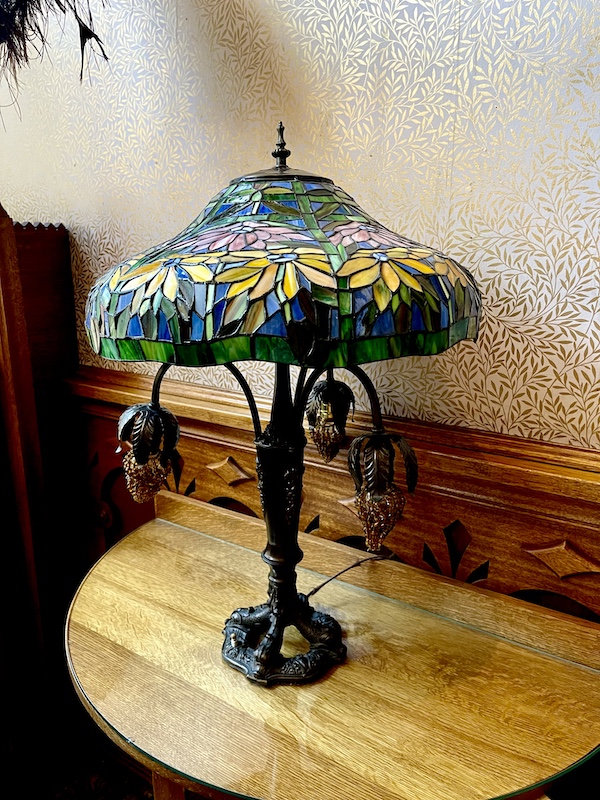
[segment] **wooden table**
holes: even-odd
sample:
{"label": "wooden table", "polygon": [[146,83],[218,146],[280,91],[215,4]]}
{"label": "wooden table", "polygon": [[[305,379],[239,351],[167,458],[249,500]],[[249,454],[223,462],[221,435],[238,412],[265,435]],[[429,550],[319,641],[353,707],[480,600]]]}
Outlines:
{"label": "wooden table", "polygon": [[[600,743],[600,626],[543,609],[389,561],[372,561],[348,572],[315,594],[314,606],[331,611],[344,628],[348,660],[315,685],[263,688],[221,662],[222,622],[234,608],[264,601],[268,568],[258,556],[266,541],[262,522],[165,492],[157,502],[157,519],[138,528],[101,558],[80,586],[67,617],[66,646],[70,674],[81,701],[98,724],[120,747],[153,770],[156,798],[183,798],[186,787],[211,798],[218,793],[263,800],[487,800],[502,797],[541,798],[552,777],[589,755]],[[299,570],[299,590],[307,591],[362,555],[347,547],[303,533],[300,542],[306,556]]]}

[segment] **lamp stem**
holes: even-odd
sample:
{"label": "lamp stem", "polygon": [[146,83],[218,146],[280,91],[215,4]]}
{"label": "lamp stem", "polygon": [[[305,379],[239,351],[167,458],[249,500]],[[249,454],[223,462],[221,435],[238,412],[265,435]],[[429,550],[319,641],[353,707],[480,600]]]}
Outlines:
{"label": "lamp stem", "polygon": [[[282,682],[303,682],[314,679],[346,656],[340,627],[333,617],[313,610],[305,596],[297,593],[296,566],[304,556],[298,542],[298,536],[306,439],[302,424],[302,403],[298,409],[298,397],[292,398],[289,364],[276,364],[275,383],[270,422],[255,440],[258,482],[268,542],[261,556],[269,567],[268,588],[268,602],[259,606],[235,610],[226,622],[224,632],[223,656],[228,663],[244,672],[250,679],[261,683]],[[285,659],[281,653],[284,633],[287,626],[295,626],[310,644],[309,651]],[[314,380],[312,375],[300,392],[301,403]]]}
{"label": "lamp stem", "polygon": [[259,437],[262,431],[260,419],[257,406],[253,395],[249,385],[245,378],[238,368],[233,363],[228,363],[224,366],[234,375],[244,394],[249,407],[252,419],[255,437]]}
{"label": "lamp stem", "polygon": [[296,419],[292,400],[289,365],[276,364],[274,395],[270,421],[262,435],[256,439],[259,486],[268,541],[267,547],[263,553],[263,559],[277,575],[271,577],[279,586],[281,577],[285,575],[285,581],[295,593],[295,566],[303,556],[298,544],[298,531],[303,474],[304,470],[303,455],[306,442],[303,429]]}
{"label": "lamp stem", "polygon": [[359,380],[365,389],[370,403],[373,426],[373,431],[379,433],[384,432],[384,427],[382,417],[381,408],[377,392],[371,380],[364,370],[358,366],[347,366],[346,368]]}
{"label": "lamp stem", "polygon": [[294,407],[298,410],[301,399],[308,369],[306,366],[302,366],[299,372],[295,390],[294,399]]}
{"label": "lamp stem", "polygon": [[172,365],[168,363],[162,363],[160,366],[155,376],[153,384],[151,399],[151,404],[158,407],[160,404],[160,387],[164,376],[168,370]]}

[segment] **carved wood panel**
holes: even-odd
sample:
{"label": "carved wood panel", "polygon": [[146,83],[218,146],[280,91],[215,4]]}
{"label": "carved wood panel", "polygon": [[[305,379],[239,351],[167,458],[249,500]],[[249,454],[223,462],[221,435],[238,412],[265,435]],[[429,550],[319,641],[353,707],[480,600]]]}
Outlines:
{"label": "carved wood panel", "polygon": [[[490,589],[551,604],[562,597],[568,601],[565,610],[577,611],[576,603],[600,615],[600,515],[599,492],[600,455],[501,437],[390,420],[389,426],[406,434],[419,458],[420,477],[416,492],[408,498],[403,517],[385,541],[386,548],[407,564]],[[261,517],[261,509],[257,486],[253,434],[241,402],[231,395],[194,400],[189,387],[165,381],[172,395],[162,400],[181,419],[182,433],[179,448],[184,464],[178,487],[170,481],[169,489]],[[329,539],[357,541],[363,532],[353,507],[354,485],[347,469],[345,450],[325,466],[311,444],[307,447],[300,529]],[[90,376],[73,384],[80,394],[95,397],[86,404],[92,438],[98,437],[101,416],[103,443],[97,442],[97,450],[116,447],[115,422],[124,405],[142,401],[149,393],[142,379],[130,376],[110,380],[124,383],[119,392],[96,386],[104,370],[90,370]],[[358,415],[350,435],[355,435],[366,422]],[[123,405],[112,404],[113,396],[118,396]]]}

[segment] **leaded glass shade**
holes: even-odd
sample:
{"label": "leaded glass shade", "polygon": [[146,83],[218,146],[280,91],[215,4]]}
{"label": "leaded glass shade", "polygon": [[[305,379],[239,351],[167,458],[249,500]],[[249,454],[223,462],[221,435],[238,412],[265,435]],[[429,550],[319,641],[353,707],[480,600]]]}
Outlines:
{"label": "leaded glass shade", "polygon": [[96,282],[89,295],[85,322],[93,349],[106,358],[124,361],[154,361],[193,366],[216,365],[241,360],[252,360],[311,366],[341,367],[403,356],[437,354],[461,340],[477,338],[481,298],[471,274],[454,260],[433,249],[391,232],[362,210],[352,198],[329,179],[294,170],[279,162],[276,168],[236,179],[214,197],[196,220],[174,238],[116,266]]}

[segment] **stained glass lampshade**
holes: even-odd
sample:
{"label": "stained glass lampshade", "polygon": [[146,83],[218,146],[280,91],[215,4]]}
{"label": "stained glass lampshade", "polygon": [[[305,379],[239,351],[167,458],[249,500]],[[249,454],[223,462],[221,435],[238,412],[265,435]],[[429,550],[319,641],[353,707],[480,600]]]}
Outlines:
{"label": "stained glass lampshade", "polygon": [[[438,354],[460,341],[477,337],[481,300],[470,272],[445,254],[385,229],[330,179],[291,168],[280,123],[274,167],[238,178],[216,195],[197,219],[176,237],[114,267],[92,287],[86,308],[86,328],[95,353],[118,361],[152,361],[190,366],[225,365],[236,375],[250,404],[256,433],[257,463],[268,541],[263,557],[270,567],[268,602],[254,609],[237,609],[226,623],[224,659],[258,682],[311,680],[344,656],[340,630],[333,618],[315,611],[295,589],[295,567],[301,557],[297,537],[304,444],[303,418],[306,413],[313,438],[326,460],[338,451],[353,393],[334,377],[334,369],[347,368],[366,386],[373,413],[374,430],[351,445],[349,465],[357,486],[357,505],[370,544],[375,551],[401,512],[404,500],[394,483],[394,447],[403,455],[409,490],[416,482],[416,462],[407,442],[384,431],[375,389],[359,364],[406,356]],[[158,403],[158,391],[165,368],[159,370],[151,405],[131,407],[122,417],[118,436],[132,446],[128,454],[131,485],[159,487],[177,443],[176,420]],[[270,423],[262,431],[250,389],[234,361],[275,362],[275,389]],[[285,659],[279,654],[284,628],[293,623],[312,645],[307,653]],[[289,365],[302,367],[294,394],[291,390]]]}

